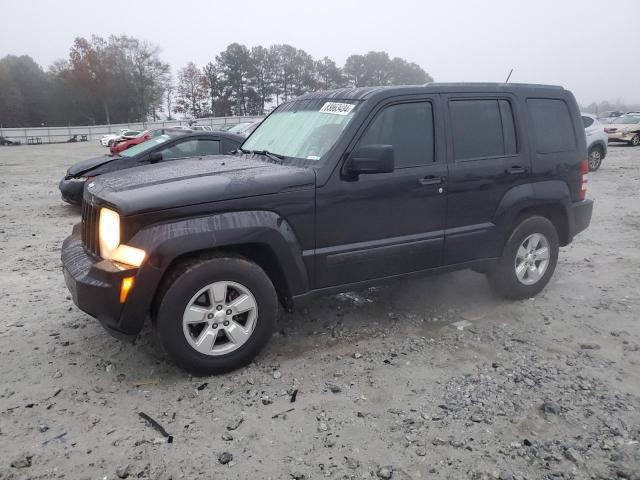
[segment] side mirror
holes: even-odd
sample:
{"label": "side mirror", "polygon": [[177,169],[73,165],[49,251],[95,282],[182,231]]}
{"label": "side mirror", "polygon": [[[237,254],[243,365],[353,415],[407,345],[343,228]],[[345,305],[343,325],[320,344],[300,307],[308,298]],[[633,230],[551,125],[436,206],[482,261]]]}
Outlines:
{"label": "side mirror", "polygon": [[163,160],[163,154],[160,152],[154,152],[150,154],[149,158],[149,162],[152,163],[156,163]]}
{"label": "side mirror", "polygon": [[359,148],[352,152],[348,160],[346,167],[347,172],[351,175],[385,173],[389,173],[394,171],[394,153],[392,145],[367,145]]}

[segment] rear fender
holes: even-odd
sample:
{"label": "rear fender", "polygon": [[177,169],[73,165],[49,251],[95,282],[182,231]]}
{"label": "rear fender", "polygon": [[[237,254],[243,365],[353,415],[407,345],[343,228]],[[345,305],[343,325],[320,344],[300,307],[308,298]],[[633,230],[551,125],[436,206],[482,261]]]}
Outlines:
{"label": "rear fender", "polygon": [[[561,180],[552,180],[520,185],[509,190],[503,197],[494,216],[494,221],[498,238],[496,256],[500,256],[504,245],[518,218],[523,214],[529,212],[533,213],[537,212],[543,215],[551,209],[556,210],[560,209],[561,215],[553,216],[552,221],[556,222],[558,218],[566,219],[565,222],[572,222],[571,197],[567,183]],[[555,225],[560,232],[567,231],[568,225]],[[572,240],[568,238],[562,243],[568,243]]]}

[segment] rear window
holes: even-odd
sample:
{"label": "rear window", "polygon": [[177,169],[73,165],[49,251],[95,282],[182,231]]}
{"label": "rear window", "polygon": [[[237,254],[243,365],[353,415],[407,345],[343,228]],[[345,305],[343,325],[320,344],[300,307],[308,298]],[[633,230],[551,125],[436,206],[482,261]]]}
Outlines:
{"label": "rear window", "polygon": [[449,107],[452,123],[454,159],[459,160],[488,158],[515,154],[517,150],[515,127],[511,104],[508,100],[485,99],[471,99],[467,100],[450,100]]}
{"label": "rear window", "polygon": [[536,141],[537,153],[544,154],[558,153],[574,151],[576,148],[576,142],[572,119],[568,107],[564,101],[557,99],[528,99],[527,103],[532,121],[533,133]]}

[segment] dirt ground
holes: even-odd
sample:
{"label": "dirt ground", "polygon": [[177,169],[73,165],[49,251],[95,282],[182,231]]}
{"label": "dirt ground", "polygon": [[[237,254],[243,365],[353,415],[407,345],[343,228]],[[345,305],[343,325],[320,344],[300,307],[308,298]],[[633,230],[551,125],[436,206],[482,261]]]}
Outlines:
{"label": "dirt ground", "polygon": [[[561,252],[558,267],[549,287],[535,299],[511,303],[494,297],[481,274],[464,271],[320,299],[294,314],[282,314],[277,333],[255,363],[230,375],[194,379],[172,366],[161,351],[151,329],[146,329],[134,346],[112,339],[95,320],[78,310],[71,301],[61,274],[60,245],[79,218],[79,211],[61,202],[56,184],[70,164],[104,150],[97,145],[71,145],[0,147],[0,479],[115,479],[119,478],[254,479],[376,478],[389,479],[639,479],[640,472],[640,148],[612,145],[600,171],[590,174],[588,195],[596,201],[591,227]],[[143,412],[159,422],[173,438],[172,444],[138,414]]]}

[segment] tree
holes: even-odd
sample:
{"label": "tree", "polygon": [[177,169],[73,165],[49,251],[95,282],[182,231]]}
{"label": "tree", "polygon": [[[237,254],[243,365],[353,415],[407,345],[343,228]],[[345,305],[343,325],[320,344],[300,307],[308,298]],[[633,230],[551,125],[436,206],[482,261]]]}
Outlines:
{"label": "tree", "polygon": [[355,54],[347,58],[343,71],[346,78],[349,84],[354,87],[358,87],[366,85],[365,72],[366,69],[365,64],[365,59],[363,55],[359,55]]}
{"label": "tree", "polygon": [[253,66],[251,60],[250,52],[246,46],[234,43],[228,46],[226,50],[220,53],[216,58],[221,73],[224,81],[230,90],[231,96],[235,101],[235,114],[240,115],[245,115],[247,111],[247,101],[246,92],[248,80],[253,75]]}
{"label": "tree", "polygon": [[173,94],[175,90],[175,87],[171,78],[169,78],[165,90],[165,94],[167,110],[168,115],[166,120],[172,120],[171,115],[172,110],[172,106]]}
{"label": "tree", "polygon": [[208,112],[209,86],[207,78],[197,66],[192,62],[190,62],[178,72],[178,81],[176,105],[173,112],[190,115],[194,118],[201,117]]}
{"label": "tree", "polygon": [[255,92],[255,96],[258,102],[251,102],[256,106],[249,110],[253,113],[263,116],[266,103],[271,102],[274,91],[274,71],[275,65],[269,51],[261,46],[251,48],[250,55],[250,60],[253,65],[251,78],[249,80],[249,85]]}
{"label": "tree", "polygon": [[9,55],[0,60],[0,122],[5,126],[33,126],[48,122],[50,111],[47,104],[49,96],[49,79],[41,67],[28,56],[22,56],[18,57]]}
{"label": "tree", "polygon": [[315,62],[316,85],[322,90],[333,89],[346,86],[346,79],[341,70],[333,60],[325,56],[324,58]]}

